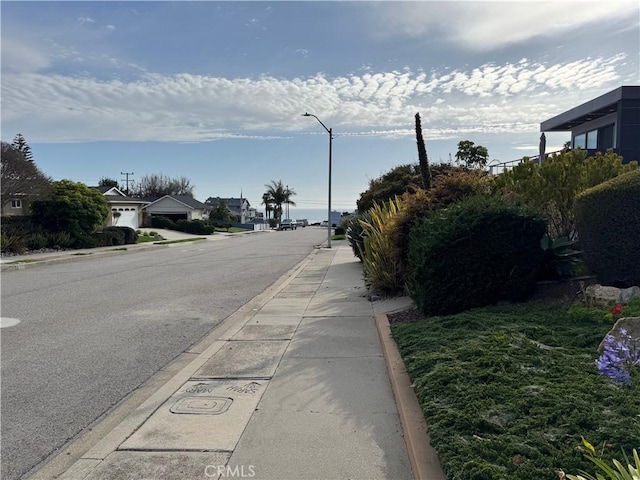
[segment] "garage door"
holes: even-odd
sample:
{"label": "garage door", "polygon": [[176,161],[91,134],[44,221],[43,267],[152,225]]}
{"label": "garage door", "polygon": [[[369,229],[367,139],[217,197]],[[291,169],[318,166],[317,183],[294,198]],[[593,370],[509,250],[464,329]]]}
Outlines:
{"label": "garage door", "polygon": [[112,212],[116,211],[121,215],[117,218],[113,218],[113,226],[123,226],[130,227],[136,229],[138,228],[138,215],[137,208],[133,207],[120,207],[116,209],[113,207]]}

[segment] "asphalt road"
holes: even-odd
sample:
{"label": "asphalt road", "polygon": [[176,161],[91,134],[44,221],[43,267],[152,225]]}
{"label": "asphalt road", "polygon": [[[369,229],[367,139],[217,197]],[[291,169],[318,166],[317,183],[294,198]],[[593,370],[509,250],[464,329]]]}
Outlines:
{"label": "asphalt road", "polygon": [[42,266],[2,273],[2,317],[19,318],[18,325],[1,329],[1,418],[2,456],[1,477],[6,480],[18,479],[53,455],[116,404],[248,301],[263,291],[313,250],[313,246],[326,240],[325,229],[309,227],[292,231],[250,234],[214,241],[134,252],[105,258],[84,258],[72,263]]}

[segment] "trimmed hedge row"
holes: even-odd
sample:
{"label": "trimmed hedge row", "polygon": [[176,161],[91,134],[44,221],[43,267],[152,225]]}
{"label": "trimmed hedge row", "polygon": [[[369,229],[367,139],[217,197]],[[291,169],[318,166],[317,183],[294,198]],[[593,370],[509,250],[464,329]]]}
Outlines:
{"label": "trimmed hedge row", "polygon": [[179,220],[175,222],[166,217],[160,216],[151,216],[151,227],[180,231],[197,235],[208,235],[213,234],[215,229],[213,225],[208,224],[201,220]]}
{"label": "trimmed hedge row", "polygon": [[477,196],[466,199],[421,221],[411,230],[410,238],[408,287],[417,306],[427,316],[457,313],[472,308],[494,304],[501,300],[520,301],[526,299],[535,287],[537,270],[543,254],[540,243],[546,228],[546,222],[534,212],[501,199],[483,196]]}
{"label": "trimmed hedge row", "polygon": [[576,224],[585,263],[601,284],[622,288],[640,285],[640,169],[619,176],[585,191],[576,198],[575,207]]}

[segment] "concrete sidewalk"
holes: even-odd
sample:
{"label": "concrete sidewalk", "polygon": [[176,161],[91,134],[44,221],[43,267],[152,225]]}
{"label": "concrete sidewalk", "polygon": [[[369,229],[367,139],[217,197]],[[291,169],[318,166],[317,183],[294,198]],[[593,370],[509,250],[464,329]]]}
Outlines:
{"label": "concrete sidewalk", "polygon": [[[374,316],[378,313],[403,306],[407,300],[371,303],[366,299],[361,266],[346,242],[336,242],[334,249],[316,249],[259,307],[232,317],[214,332],[205,349],[187,366],[88,451],[59,478],[75,480],[252,478],[261,479],[407,479],[414,478]],[[425,478],[443,480],[443,473],[433,470]]]}

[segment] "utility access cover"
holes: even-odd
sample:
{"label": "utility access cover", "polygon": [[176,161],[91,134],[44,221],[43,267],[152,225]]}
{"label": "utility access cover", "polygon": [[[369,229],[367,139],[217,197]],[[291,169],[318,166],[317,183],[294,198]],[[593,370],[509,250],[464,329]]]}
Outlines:
{"label": "utility access cover", "polygon": [[170,409],[171,413],[182,414],[213,415],[218,415],[226,412],[233,402],[233,399],[221,397],[186,397],[177,401]]}

